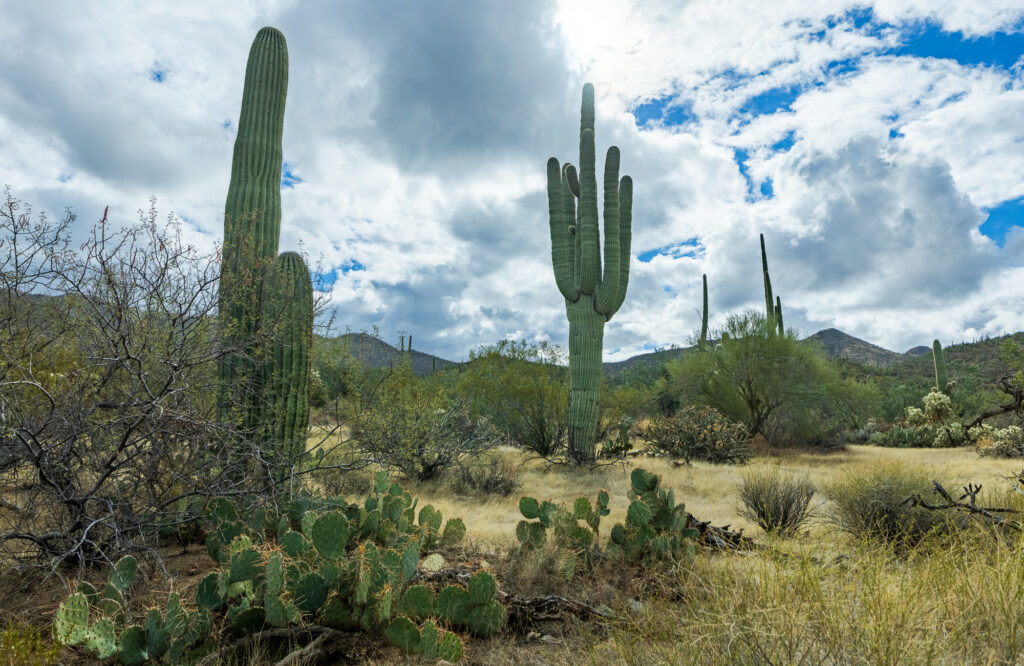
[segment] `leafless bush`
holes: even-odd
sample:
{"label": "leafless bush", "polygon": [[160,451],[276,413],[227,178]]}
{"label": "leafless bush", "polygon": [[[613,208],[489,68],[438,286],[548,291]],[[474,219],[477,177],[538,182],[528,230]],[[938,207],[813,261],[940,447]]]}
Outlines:
{"label": "leafless bush", "polygon": [[[174,219],[160,225],[153,205],[135,225],[115,230],[104,215],[79,248],[72,247],[69,233],[77,218],[70,210],[57,222],[33,214],[8,192],[0,206],[0,498],[0,556],[55,572],[62,566],[111,561],[126,552],[153,551],[160,538],[195,522],[208,498],[227,495],[254,502],[274,502],[323,460],[270,458],[247,433],[231,432],[216,419],[217,358],[242,351],[224,346],[216,320],[219,256],[203,253],[186,244]],[[324,439],[337,442],[336,433],[327,432]],[[271,467],[284,468],[286,474],[269,473]]]}

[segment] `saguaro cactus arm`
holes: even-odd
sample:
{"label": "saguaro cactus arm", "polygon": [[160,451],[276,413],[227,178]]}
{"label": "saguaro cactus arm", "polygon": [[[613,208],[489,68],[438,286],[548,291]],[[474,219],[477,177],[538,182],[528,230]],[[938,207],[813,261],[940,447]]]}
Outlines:
{"label": "saguaro cactus arm", "polygon": [[549,221],[552,249],[552,262],[557,286],[564,299],[575,302],[579,297],[579,292],[575,285],[574,267],[575,243],[575,198],[569,188],[564,171],[560,168],[558,160],[553,157],[548,160],[547,167],[549,210]]}
{"label": "saguaro cactus arm", "polygon": [[633,188],[630,176],[623,176],[619,184],[619,242],[620,260],[619,265],[620,275],[614,300],[610,304],[606,311],[602,311],[608,320],[618,311],[624,301],[628,285],[631,250],[631,212]]}
{"label": "saguaro cactus arm", "polygon": [[784,335],[783,310],[782,312],[781,299],[776,295],[775,316],[778,329],[778,333],[780,336]]}

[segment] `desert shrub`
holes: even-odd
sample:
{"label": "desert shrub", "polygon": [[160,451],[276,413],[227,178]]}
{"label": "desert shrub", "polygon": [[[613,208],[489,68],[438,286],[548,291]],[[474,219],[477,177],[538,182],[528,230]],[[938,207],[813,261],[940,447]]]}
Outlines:
{"label": "desert shrub", "polygon": [[968,432],[968,437],[975,445],[980,455],[1001,458],[1024,458],[1024,431],[1019,426],[1011,425],[1005,428],[995,428],[987,423],[971,428]]}
{"label": "desert shrub", "polygon": [[410,480],[423,481],[436,478],[444,471],[455,467],[467,456],[478,455],[498,443],[498,435],[488,422],[473,416],[467,403],[460,399],[450,398],[441,384],[415,377],[407,356],[367,396],[364,414],[357,422],[355,437],[359,454],[386,470],[400,473]]}
{"label": "desert shrub", "polygon": [[897,425],[883,432],[877,432],[871,435],[866,442],[871,445],[894,448],[922,448],[931,447],[935,440],[936,434],[934,428],[926,425],[918,426],[903,426]]}
{"label": "desert shrub", "polygon": [[859,414],[869,413],[878,399],[877,390],[870,384],[842,378],[833,364],[826,360],[820,350],[798,339],[792,331],[780,335],[756,312],[749,311],[729,317],[725,328],[715,333],[722,341],[703,350],[696,350],[666,364],[666,377],[662,388],[684,403],[698,403],[716,408],[732,420],[743,422],[752,437],[761,434],[774,446],[813,446],[834,444],[843,430],[856,422]]}
{"label": "desert shrub", "polygon": [[564,349],[544,343],[529,343],[525,341],[503,340],[494,345],[481,347],[471,353],[470,361],[455,390],[455,394],[467,402],[473,416],[488,419],[498,431],[512,443],[547,457],[556,455],[565,445],[568,429],[567,415],[568,389],[566,370],[559,362],[564,356]]}
{"label": "desert shrub", "polygon": [[918,506],[911,506],[906,500],[916,495],[929,499],[933,492],[932,478],[926,471],[893,465],[889,465],[842,477],[824,487],[823,492],[832,503],[830,512],[832,521],[842,530],[859,537],[879,539],[897,546],[913,546],[930,535],[946,532],[954,524],[942,512],[933,512]]}
{"label": "desert shrub", "polygon": [[50,666],[57,663],[60,647],[48,637],[44,637],[38,628],[28,625],[17,624],[12,622],[0,631],[0,663],[11,664],[16,664],[20,666]]}
{"label": "desert shrub", "polygon": [[520,488],[520,467],[513,459],[496,451],[490,451],[478,456],[464,459],[452,473],[450,483],[452,489],[455,493],[465,495],[477,493],[507,497]]}
{"label": "desert shrub", "polygon": [[653,448],[687,461],[698,460],[716,463],[744,463],[753,456],[749,433],[744,425],[730,420],[714,408],[688,405],[671,417],[660,416],[653,419],[645,431],[645,438]]}
{"label": "desert shrub", "polygon": [[815,489],[807,476],[784,475],[777,469],[769,470],[753,470],[744,474],[738,488],[739,498],[742,504],[739,510],[741,516],[760,526],[765,532],[778,534],[784,536],[796,533],[812,513],[810,505]]}

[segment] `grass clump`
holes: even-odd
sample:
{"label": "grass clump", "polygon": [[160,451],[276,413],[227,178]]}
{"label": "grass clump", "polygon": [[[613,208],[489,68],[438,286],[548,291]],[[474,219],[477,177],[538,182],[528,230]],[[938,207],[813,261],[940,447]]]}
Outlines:
{"label": "grass clump", "polygon": [[49,666],[56,663],[60,650],[60,646],[48,636],[44,638],[43,634],[38,628],[28,625],[9,622],[0,632],[0,663],[7,664],[17,664],[21,666]]}
{"label": "grass clump", "polygon": [[897,546],[914,546],[930,535],[948,533],[954,524],[949,517],[940,512],[933,512],[918,506],[912,506],[906,501],[917,494],[929,499],[933,493],[932,475],[921,469],[907,468],[894,464],[858,472],[835,480],[825,486],[822,491],[832,502],[831,518],[840,529],[860,538],[878,539]]}
{"label": "grass clump", "polygon": [[776,468],[761,468],[746,472],[738,485],[739,498],[742,504],[739,508],[739,514],[762,528],[766,533],[787,536],[795,534],[813,513],[810,504],[816,489],[807,475],[800,476],[783,474]]}

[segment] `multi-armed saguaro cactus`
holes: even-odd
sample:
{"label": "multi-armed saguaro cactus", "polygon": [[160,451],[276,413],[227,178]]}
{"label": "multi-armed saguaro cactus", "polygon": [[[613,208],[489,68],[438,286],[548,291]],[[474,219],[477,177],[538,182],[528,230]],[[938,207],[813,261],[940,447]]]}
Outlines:
{"label": "multi-armed saguaro cactus", "polygon": [[607,151],[604,175],[604,258],[603,273],[599,235],[594,132],[594,88],[589,82],[583,89],[580,138],[580,173],[568,162],[562,167],[554,156],[547,163],[548,195],[553,267],[557,286],[564,298],[570,327],[569,342],[570,387],[569,406],[569,456],[580,463],[593,460],[599,409],[604,325],[623,304],[628,283],[631,231],[632,182],[629,176],[619,177],[619,149],[613,146]]}
{"label": "multi-armed saguaro cactus", "polygon": [[[309,421],[307,407],[309,346],[311,338],[312,296],[307,269],[299,256],[289,252],[276,261],[281,220],[281,182],[283,125],[288,74],[288,54],[284,35],[272,27],[260,29],[250,49],[225,212],[225,228],[219,297],[219,307],[227,352],[220,363],[219,413],[223,423],[259,437],[289,435],[291,442]],[[288,358],[288,368],[271,369],[280,359],[270,350],[293,344],[302,339],[305,371],[293,366],[298,358]],[[296,300],[286,306],[274,299]],[[284,285],[266,283],[284,278]],[[278,378],[268,381],[268,374]]]}

